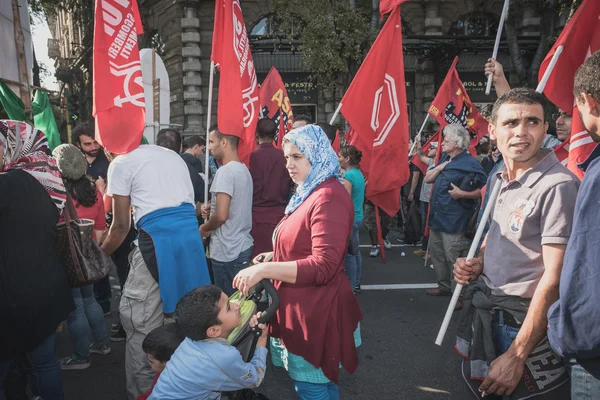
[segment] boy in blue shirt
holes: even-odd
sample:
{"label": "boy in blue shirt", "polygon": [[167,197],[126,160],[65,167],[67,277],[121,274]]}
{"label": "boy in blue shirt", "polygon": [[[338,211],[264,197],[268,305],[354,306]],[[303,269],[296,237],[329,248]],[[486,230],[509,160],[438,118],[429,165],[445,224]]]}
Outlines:
{"label": "boy in blue shirt", "polygon": [[[239,351],[228,343],[227,339],[230,333],[241,324],[241,315],[239,305],[230,302],[226,294],[215,285],[206,285],[190,291],[178,302],[175,313],[176,323],[179,331],[185,338],[167,364],[148,400],[165,400],[169,399],[186,400],[217,400],[221,398],[221,392],[233,391],[260,386],[266,370],[267,342],[267,325],[262,324],[258,325],[262,331],[252,360],[248,363],[244,362]],[[255,327],[258,323],[259,313],[252,318],[250,325]]]}

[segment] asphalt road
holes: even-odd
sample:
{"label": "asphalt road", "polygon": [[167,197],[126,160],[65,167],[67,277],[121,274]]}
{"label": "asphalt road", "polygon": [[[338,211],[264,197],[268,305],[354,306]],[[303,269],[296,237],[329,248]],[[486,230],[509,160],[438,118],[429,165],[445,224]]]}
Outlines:
{"label": "asphalt road", "polygon": [[[383,289],[388,285],[399,284],[412,285],[435,284],[435,274],[430,268],[423,266],[423,259],[412,254],[414,247],[395,247],[387,253],[387,262],[383,264],[380,258],[368,257],[369,247],[362,249],[363,265],[362,293],[358,295],[364,317],[361,327],[363,343],[359,350],[359,370],[353,375],[342,371],[340,384],[342,399],[433,399],[474,399],[460,375],[460,359],[453,349],[457,315],[452,320],[443,346],[434,345],[434,341],[449,301],[448,297],[439,298],[427,296],[424,288]],[[124,343],[113,343],[111,355],[92,355],[92,367],[82,371],[63,371],[66,400],[96,400],[125,399]],[[272,400],[295,400],[292,382],[286,371],[269,365],[264,382],[258,390]],[[68,356],[72,350],[66,327],[57,337],[58,356]],[[116,321],[118,291],[114,289],[113,315],[106,317],[107,326]],[[365,245],[368,241],[364,231],[361,236],[361,243]],[[392,232],[390,236],[392,243],[396,243],[396,233]],[[116,278],[112,283],[118,288]]]}

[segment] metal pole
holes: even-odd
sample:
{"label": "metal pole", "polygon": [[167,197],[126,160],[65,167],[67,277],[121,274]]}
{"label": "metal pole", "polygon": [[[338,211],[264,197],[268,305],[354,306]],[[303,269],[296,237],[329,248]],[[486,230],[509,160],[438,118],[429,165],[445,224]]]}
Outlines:
{"label": "metal pole", "polygon": [[205,205],[208,205],[209,177],[209,145],[209,136],[211,125],[212,104],[212,100],[214,79],[214,73],[215,63],[211,59],[209,80],[208,103],[207,111],[206,142],[205,167],[205,187],[204,189]]}
{"label": "metal pole", "polygon": [[428,239],[428,242],[425,256],[424,267],[427,267],[428,265],[428,260],[430,248],[430,242]]}
{"label": "metal pole", "polygon": [[[496,59],[501,39],[502,33],[503,28],[506,17],[508,13],[509,5],[509,0],[505,0],[500,21],[499,24],[494,48],[492,58]],[[488,75],[488,79],[485,94],[488,95],[490,94],[492,82],[493,74]]]}
{"label": "metal pole", "polygon": [[427,113],[425,118],[412,146],[409,152],[409,158],[413,153],[414,149],[416,145],[417,140],[420,140],[422,132],[431,114]]}
{"label": "metal pole", "polygon": [[330,121],[330,125],[333,125],[334,122],[341,109],[342,105],[342,103],[340,102],[332,117]]}
{"label": "metal pole", "polygon": [[564,49],[564,46],[560,45],[562,46],[557,47],[556,51],[552,58],[550,63],[543,76],[536,89],[537,92],[542,93],[550,77],[552,72],[555,67],[559,57]]}

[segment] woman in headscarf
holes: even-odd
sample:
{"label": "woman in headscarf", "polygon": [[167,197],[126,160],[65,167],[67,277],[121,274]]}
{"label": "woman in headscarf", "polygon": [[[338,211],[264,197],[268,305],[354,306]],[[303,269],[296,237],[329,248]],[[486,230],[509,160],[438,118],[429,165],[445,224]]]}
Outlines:
{"label": "woman in headscarf", "polygon": [[4,393],[3,382],[14,360],[22,356],[26,369],[29,373],[31,390],[34,396],[39,396],[45,400],[63,399],[61,370],[55,354],[55,330],[74,307],[63,266],[56,251],[56,225],[65,203],[65,190],[62,179],[55,162],[51,157],[47,141],[42,132],[23,122],[6,120],[0,120],[0,313],[3,319],[2,338],[0,342],[0,399]]}
{"label": "woman in headscarf", "polygon": [[[260,263],[243,270],[234,278],[234,286],[245,293],[262,279],[272,279],[280,294],[280,307],[271,323],[271,351],[274,365],[285,367],[294,381],[297,395],[302,400],[339,399],[338,379],[340,365],[352,374],[358,367],[356,347],[360,345],[359,322],[362,318],[360,308],[344,270],[344,257],[348,249],[348,240],[352,229],[354,216],[353,204],[349,194],[337,178],[339,169],[338,158],[322,129],[314,125],[307,125],[289,132],[283,139],[283,148],[291,178],[298,186],[285,211],[286,215],[275,230],[273,261]],[[256,257],[255,262],[270,259],[272,254],[264,253]]]}

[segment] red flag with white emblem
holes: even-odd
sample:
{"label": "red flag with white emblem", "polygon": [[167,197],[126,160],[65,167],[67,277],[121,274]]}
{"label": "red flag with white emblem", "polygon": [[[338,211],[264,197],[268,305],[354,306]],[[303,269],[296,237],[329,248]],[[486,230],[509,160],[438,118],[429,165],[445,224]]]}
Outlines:
{"label": "red flag with white emblem", "polygon": [[96,0],[95,9],[95,23],[93,45],[93,115],[95,119],[96,138],[101,145],[111,152],[118,154],[125,154],[137,148],[141,142],[145,123],[145,106],[143,82],[137,38],[143,31],[136,0]]}
{"label": "red flag with white emblem", "polygon": [[[409,179],[408,154],[408,125],[405,82],[400,9],[396,7],[386,22],[342,100],[341,112],[355,131],[354,145],[362,151],[364,158],[361,164],[368,168],[368,178],[366,186],[366,197],[381,208],[389,215],[396,215],[400,206],[400,189]],[[371,160],[370,166],[365,165],[366,158]]]}
{"label": "red flag with white emblem", "polygon": [[258,84],[246,28],[239,0],[216,0],[215,15],[211,60],[217,64],[220,73],[218,107],[218,126],[221,133],[240,137],[240,143],[238,147],[240,159],[248,166],[249,157],[255,145],[255,131],[260,111]]}
{"label": "red flag with white emblem", "polygon": [[444,81],[430,107],[428,111],[438,122],[442,128],[449,124],[458,124],[468,129],[471,137],[471,143],[470,148],[471,154],[476,155],[475,148],[481,138],[488,133],[488,123],[481,115],[470,99],[456,70],[456,66],[460,58],[455,57],[454,61],[450,68]]}
{"label": "red flag with white emblem", "polygon": [[544,89],[544,93],[550,101],[566,112],[573,112],[571,135],[563,144],[555,149],[557,156],[568,168],[582,179],[584,173],[577,167],[577,163],[584,161],[596,145],[585,128],[580,118],[575,102],[573,90],[575,73],[585,60],[600,48],[600,0],[584,0],[571,19],[542,63],[539,73],[539,80],[543,76],[559,46],[563,46],[563,51],[556,64]]}
{"label": "red flag with white emblem", "polygon": [[260,107],[262,117],[267,117],[273,120],[279,129],[276,139],[277,145],[280,149],[283,136],[292,129],[293,121],[293,114],[291,105],[287,91],[283,81],[279,73],[275,67],[272,67],[270,71],[264,80],[260,88]]}

